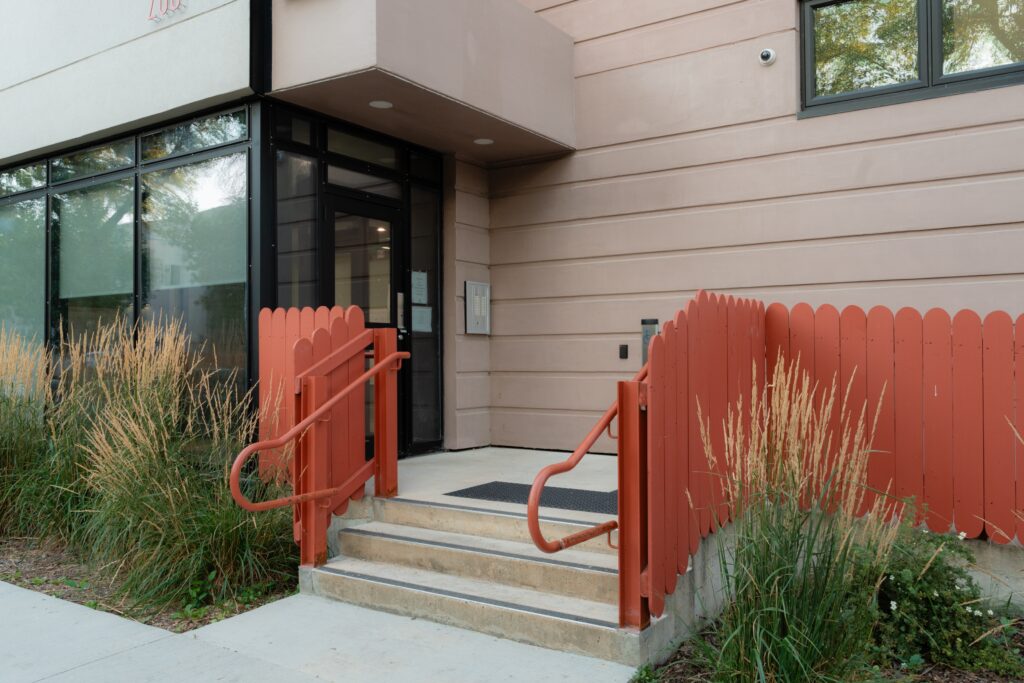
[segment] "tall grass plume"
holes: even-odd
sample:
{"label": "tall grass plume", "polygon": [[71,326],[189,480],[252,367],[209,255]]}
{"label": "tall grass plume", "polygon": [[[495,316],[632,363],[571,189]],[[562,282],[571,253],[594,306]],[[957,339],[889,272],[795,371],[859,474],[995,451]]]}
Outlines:
{"label": "tall grass plume", "polygon": [[[878,584],[899,526],[886,520],[884,496],[868,493],[867,466],[873,433],[862,406],[850,406],[834,384],[829,388],[814,386],[797,364],[777,364],[767,386],[753,389],[749,405],[735,404],[722,425],[703,425],[704,449],[712,463],[718,457],[726,502],[732,511],[734,542],[721,546],[721,570],[728,601],[710,655],[721,680],[748,681],[844,681],[863,664],[876,617]],[[724,430],[724,448],[716,454],[711,437],[711,429]]]}

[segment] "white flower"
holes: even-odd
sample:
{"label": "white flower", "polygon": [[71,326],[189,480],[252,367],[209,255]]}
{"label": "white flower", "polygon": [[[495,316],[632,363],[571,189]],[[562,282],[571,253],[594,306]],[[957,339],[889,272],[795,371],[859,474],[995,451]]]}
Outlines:
{"label": "white flower", "polygon": [[968,606],[965,608],[967,613],[970,614],[972,613],[972,608],[969,606]]}
{"label": "white flower", "polygon": [[978,610],[976,610],[972,613],[977,617],[981,617],[982,616],[982,612]]}
{"label": "white flower", "polygon": [[966,532],[961,531],[958,535],[958,539],[962,541],[965,540],[967,535]]}
{"label": "white flower", "polygon": [[922,528],[922,533],[924,534],[928,534],[929,532],[930,531],[926,528]]}
{"label": "white flower", "polygon": [[987,609],[987,614],[989,617],[993,617],[994,615],[994,614],[993,610],[989,609],[988,611]]}
{"label": "white flower", "polygon": [[895,612],[897,609],[897,605],[896,601],[891,601],[890,603],[890,607],[891,611]]}
{"label": "white flower", "polygon": [[939,595],[937,591],[933,591],[933,597],[939,597]]}
{"label": "white flower", "polygon": [[889,577],[890,581],[895,581],[895,577],[894,575],[890,575]]}

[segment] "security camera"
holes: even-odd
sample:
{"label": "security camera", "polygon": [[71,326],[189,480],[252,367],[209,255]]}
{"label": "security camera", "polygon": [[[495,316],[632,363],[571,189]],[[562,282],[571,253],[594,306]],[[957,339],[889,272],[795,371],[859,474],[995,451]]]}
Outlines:
{"label": "security camera", "polygon": [[775,50],[770,48],[766,48],[761,51],[759,55],[759,60],[762,66],[768,66],[772,64],[776,61],[777,56]]}

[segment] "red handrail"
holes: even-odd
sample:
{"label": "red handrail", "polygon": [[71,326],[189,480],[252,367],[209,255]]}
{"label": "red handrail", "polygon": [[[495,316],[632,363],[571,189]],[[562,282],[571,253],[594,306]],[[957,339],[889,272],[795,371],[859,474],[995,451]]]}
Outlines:
{"label": "red handrail", "polygon": [[[617,401],[607,410],[580,445],[566,461],[546,466],[540,471],[533,482],[528,501],[527,519],[530,534],[533,541],[540,550],[549,553],[557,552],[610,532],[618,528],[618,521],[612,520],[596,525],[554,541],[550,541],[545,538],[540,527],[539,509],[542,491],[550,477],[567,472],[575,468],[606,429],[610,430],[611,423],[618,413]],[[644,365],[631,381],[642,381],[647,376],[648,366]]]}
{"label": "red handrail", "polygon": [[253,512],[269,510],[312,500],[331,497],[349,487],[353,479],[363,476],[365,467],[343,484],[336,487],[279,498],[268,501],[252,502],[242,493],[239,480],[242,469],[247,461],[259,451],[281,447],[302,435],[308,428],[358,387],[364,384],[391,365],[395,365],[400,368],[402,360],[410,358],[410,352],[395,352],[388,355],[341,390],[308,416],[282,435],[276,438],[252,444],[241,451],[233,463],[229,479],[232,496],[238,505],[247,510]]}

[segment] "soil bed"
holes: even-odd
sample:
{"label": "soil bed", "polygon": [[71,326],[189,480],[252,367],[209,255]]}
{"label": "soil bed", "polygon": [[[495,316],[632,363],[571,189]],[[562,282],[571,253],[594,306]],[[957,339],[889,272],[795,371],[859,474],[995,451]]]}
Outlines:
{"label": "soil bed", "polygon": [[[982,672],[978,673],[949,668],[945,666],[928,665],[913,673],[906,673],[894,668],[882,672],[883,680],[925,683],[1019,683],[1019,679]],[[707,667],[699,655],[697,647],[691,642],[684,642],[673,655],[656,673],[658,683],[708,683],[714,680],[713,670]],[[1024,632],[1016,629],[1012,637],[1015,647],[1024,651]],[[713,637],[713,632],[707,632],[700,637]]]}
{"label": "soil bed", "polygon": [[82,563],[63,547],[52,543],[42,543],[35,539],[2,539],[0,543],[0,580],[15,585],[100,610],[109,612],[176,633],[188,631],[244,612],[292,594],[296,587],[287,586],[247,602],[228,601],[186,612],[176,607],[158,610],[135,607],[120,593],[120,584],[94,568]]}

